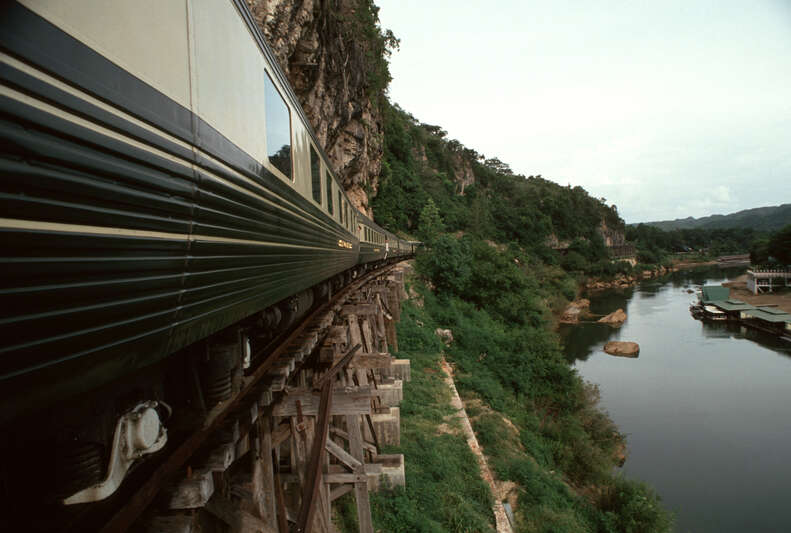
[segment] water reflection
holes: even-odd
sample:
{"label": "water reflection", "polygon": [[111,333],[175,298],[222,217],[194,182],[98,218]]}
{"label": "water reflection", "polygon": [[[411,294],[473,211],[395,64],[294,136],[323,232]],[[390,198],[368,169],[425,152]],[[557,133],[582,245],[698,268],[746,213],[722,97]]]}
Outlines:
{"label": "water reflection", "polygon": [[737,339],[746,339],[763,347],[778,352],[787,357],[791,358],[791,344],[779,338],[745,326],[736,322],[701,322],[701,332],[704,337],[715,339],[724,339],[728,338]]}
{"label": "water reflection", "polygon": [[566,359],[569,363],[574,363],[575,360],[584,361],[594,353],[594,347],[605,343],[618,334],[617,329],[605,324],[591,323],[582,323],[575,325],[561,325],[559,331],[564,347],[564,351]]}
{"label": "water reflection", "polygon": [[561,324],[559,328],[559,334],[564,347],[567,362],[572,363],[576,360],[585,361],[594,352],[593,348],[598,345],[602,345],[612,338],[618,336],[618,328],[605,324],[594,322],[600,317],[619,309],[625,309],[634,292],[634,288],[607,291],[583,295],[591,300],[590,312],[593,316],[576,325]]}

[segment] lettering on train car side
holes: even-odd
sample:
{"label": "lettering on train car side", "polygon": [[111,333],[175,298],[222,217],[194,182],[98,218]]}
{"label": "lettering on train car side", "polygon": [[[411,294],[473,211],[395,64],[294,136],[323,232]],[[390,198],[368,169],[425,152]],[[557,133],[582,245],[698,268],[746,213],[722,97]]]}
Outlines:
{"label": "lettering on train car side", "polygon": [[348,249],[352,249],[353,247],[352,243],[341,239],[339,239],[337,243],[339,247]]}

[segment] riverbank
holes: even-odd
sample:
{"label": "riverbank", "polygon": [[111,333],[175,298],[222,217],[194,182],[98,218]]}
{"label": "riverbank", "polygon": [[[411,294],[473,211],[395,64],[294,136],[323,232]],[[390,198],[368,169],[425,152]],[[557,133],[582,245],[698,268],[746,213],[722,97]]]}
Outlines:
{"label": "riverbank", "polygon": [[613,289],[623,289],[631,287],[644,280],[663,276],[670,273],[698,268],[716,266],[720,264],[717,260],[703,261],[687,261],[673,260],[670,267],[660,266],[650,269],[644,269],[630,275],[622,274],[610,280],[604,280],[597,278],[589,278],[581,284],[581,288],[586,291],[597,291]]}
{"label": "riverbank", "polygon": [[733,280],[721,284],[730,289],[730,299],[737,299],[756,306],[775,306],[787,313],[791,313],[791,292],[769,293],[754,294],[747,289],[746,282],[747,276],[745,274]]}
{"label": "riverbank", "polygon": [[[399,327],[399,357],[412,358],[438,349],[454,367],[456,387],[465,406],[475,435],[493,474],[497,489],[495,498],[513,513],[514,529],[519,532],[574,531],[622,531],[669,532],[671,520],[652,488],[617,475],[613,469],[624,463],[625,436],[598,406],[599,390],[581,380],[563,357],[546,304],[563,284],[553,277],[534,278],[537,273],[546,276],[557,271],[524,269],[510,259],[502,260],[505,252],[486,246],[484,256],[471,264],[475,289],[456,294],[439,286],[455,287],[459,272],[445,267],[431,278],[432,291],[418,278],[410,283],[423,307],[406,304]],[[414,452],[390,450],[405,454],[408,482],[400,505],[391,507],[384,514],[374,510],[374,522],[392,524],[407,518],[406,511],[421,508],[422,518],[444,523],[437,531],[457,530],[488,531],[486,527],[470,527],[471,519],[463,515],[461,487],[422,481],[443,472],[446,463],[457,464],[458,457],[421,452],[422,436],[414,443],[402,438],[402,446],[413,446]],[[429,485],[444,500],[459,502],[457,527],[448,527],[441,505],[436,509],[418,502]],[[402,435],[416,411],[401,404]],[[431,408],[433,398],[409,392],[420,403],[419,411]],[[434,418],[439,438],[450,438],[444,432],[446,417]],[[411,490],[411,468],[422,479],[416,491]],[[502,287],[508,285],[519,298],[503,299]],[[433,333],[443,329],[443,343]],[[484,515],[478,499],[476,516]],[[419,274],[427,264],[417,260]],[[413,383],[416,379],[416,365],[413,361]]]}

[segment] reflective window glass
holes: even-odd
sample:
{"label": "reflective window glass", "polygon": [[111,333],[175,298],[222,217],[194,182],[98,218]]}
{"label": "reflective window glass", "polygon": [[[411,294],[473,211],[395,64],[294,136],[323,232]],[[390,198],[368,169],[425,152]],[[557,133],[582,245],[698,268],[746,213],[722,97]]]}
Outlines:
{"label": "reflective window glass", "polygon": [[321,177],[320,172],[321,168],[320,163],[320,158],[312,144],[310,148],[311,164],[312,192],[313,200],[320,204],[321,204]]}
{"label": "reflective window glass", "polygon": [[292,179],[290,113],[285,101],[277,90],[268,73],[265,78],[265,108],[267,153],[269,160],[273,165],[290,179]]}
{"label": "reflective window glass", "polygon": [[325,171],[326,185],[327,208],[329,213],[333,215],[333,210],[332,187],[332,179],[330,174]]}

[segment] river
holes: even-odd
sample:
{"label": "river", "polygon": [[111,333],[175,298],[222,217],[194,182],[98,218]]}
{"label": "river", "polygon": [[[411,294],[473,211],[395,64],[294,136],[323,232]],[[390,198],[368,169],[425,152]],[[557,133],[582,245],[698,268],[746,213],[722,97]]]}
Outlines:
{"label": "river", "polygon": [[[745,271],[713,269],[678,272],[662,279],[646,281],[627,291],[607,291],[590,296],[592,313],[605,314],[623,307],[629,318],[619,330],[595,322],[560,327],[566,355],[584,379],[600,385],[602,406],[627,437],[629,454],[623,470],[625,476],[645,481],[656,489],[666,506],[675,513],[677,533],[772,532],[791,531],[791,514],[788,510],[791,472],[791,344],[737,325],[700,323],[692,318],[687,308],[695,295],[686,292],[706,284],[718,284]],[[642,349],[637,359],[614,357],[603,353],[602,346],[609,340],[637,341]]]}

